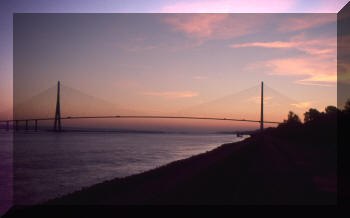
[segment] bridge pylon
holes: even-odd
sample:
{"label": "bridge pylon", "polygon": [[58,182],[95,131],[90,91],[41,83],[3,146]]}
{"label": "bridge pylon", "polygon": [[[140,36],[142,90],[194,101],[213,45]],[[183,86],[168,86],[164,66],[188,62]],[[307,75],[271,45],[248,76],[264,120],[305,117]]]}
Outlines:
{"label": "bridge pylon", "polygon": [[60,103],[60,81],[58,81],[57,86],[57,95],[56,108],[54,124],[54,131],[59,132],[62,130],[61,121]]}
{"label": "bridge pylon", "polygon": [[260,127],[260,131],[262,132],[264,128],[263,113],[263,93],[264,89],[263,91],[264,85],[262,81],[261,83],[261,112]]}

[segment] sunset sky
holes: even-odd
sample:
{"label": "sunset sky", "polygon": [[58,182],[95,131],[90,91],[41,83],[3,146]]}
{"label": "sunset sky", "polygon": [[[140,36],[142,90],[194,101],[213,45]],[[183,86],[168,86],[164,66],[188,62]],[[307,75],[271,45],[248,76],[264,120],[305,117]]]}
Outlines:
{"label": "sunset sky", "polygon": [[[303,2],[294,0],[288,1],[246,1],[242,4],[237,1],[220,0],[218,1],[131,1],[127,2],[109,1],[87,1],[87,3],[62,1],[50,5],[42,1],[15,1],[1,8],[0,41],[0,87],[1,111],[6,111],[12,105],[12,24],[12,12],[90,12],[107,13],[116,12],[247,12],[282,13],[280,14],[171,14],[67,15],[29,15],[19,16],[15,29],[19,31],[17,48],[19,52],[17,66],[23,81],[29,83],[26,93],[28,98],[56,84],[59,79],[64,84],[88,94],[122,106],[156,112],[171,113],[218,99],[258,85],[263,81],[269,86],[296,101],[291,108],[306,109],[313,107],[323,110],[326,105],[336,105],[336,38],[336,14],[347,1],[311,1]],[[291,12],[305,12],[310,14],[285,14]],[[280,119],[286,112],[282,110],[276,118]],[[329,14],[313,14],[309,12],[321,12]]]}

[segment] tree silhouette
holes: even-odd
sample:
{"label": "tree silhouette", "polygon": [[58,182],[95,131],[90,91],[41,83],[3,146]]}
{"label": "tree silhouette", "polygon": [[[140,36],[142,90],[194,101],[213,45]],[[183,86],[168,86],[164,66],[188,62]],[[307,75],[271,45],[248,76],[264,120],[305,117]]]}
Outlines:
{"label": "tree silhouette", "polygon": [[292,127],[302,125],[302,123],[298,115],[297,116],[294,112],[290,111],[289,111],[287,120],[284,120],[283,123],[279,124],[279,127]]}
{"label": "tree silhouette", "polygon": [[323,114],[316,109],[312,108],[310,108],[309,111],[305,112],[304,115],[304,121],[305,123],[308,122],[319,119],[322,115]]}
{"label": "tree silhouette", "polygon": [[326,114],[329,115],[337,113],[339,110],[338,111],[337,107],[333,106],[327,106],[325,109]]}
{"label": "tree silhouette", "polygon": [[294,112],[290,111],[289,111],[288,115],[288,119],[283,121],[286,123],[293,123],[295,124],[300,123],[301,125],[301,121],[299,117]]}

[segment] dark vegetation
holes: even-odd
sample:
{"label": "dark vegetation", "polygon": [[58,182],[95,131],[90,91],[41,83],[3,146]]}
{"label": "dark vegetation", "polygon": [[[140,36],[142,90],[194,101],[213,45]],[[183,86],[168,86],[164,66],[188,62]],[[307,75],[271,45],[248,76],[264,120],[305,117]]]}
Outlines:
{"label": "dark vegetation", "polygon": [[345,108],[341,110],[334,106],[327,106],[324,112],[321,112],[316,109],[311,108],[304,113],[304,122],[295,114],[291,111],[289,112],[287,120],[282,123],[276,128],[269,128],[265,130],[265,134],[273,136],[278,138],[287,140],[291,142],[304,144],[310,146],[320,147],[324,146],[335,149],[337,148],[337,140],[338,128],[342,128],[337,125],[342,125],[344,129],[349,124],[350,114],[350,99],[346,103]]}

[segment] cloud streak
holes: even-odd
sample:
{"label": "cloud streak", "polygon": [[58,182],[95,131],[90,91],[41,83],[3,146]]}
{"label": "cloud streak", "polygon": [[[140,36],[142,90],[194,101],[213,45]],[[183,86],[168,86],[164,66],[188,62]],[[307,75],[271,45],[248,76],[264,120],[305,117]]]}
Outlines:
{"label": "cloud streak", "polygon": [[305,39],[304,33],[303,34],[292,37],[290,41],[283,41],[261,42],[254,42],[238,44],[232,44],[228,46],[234,48],[257,47],[266,48],[289,49],[296,49],[312,55],[326,55],[331,57],[335,57],[336,51],[336,44],[337,40],[335,37],[327,38],[314,39],[310,40]]}
{"label": "cloud streak", "polygon": [[272,48],[290,48],[295,47],[299,44],[297,43],[291,42],[275,41],[273,42],[254,42],[250,43],[236,44],[231,44],[230,47],[233,48],[238,48],[251,47],[255,47]]}
{"label": "cloud streak", "polygon": [[293,106],[297,108],[309,108],[311,106],[311,102],[300,102],[291,104]]}

